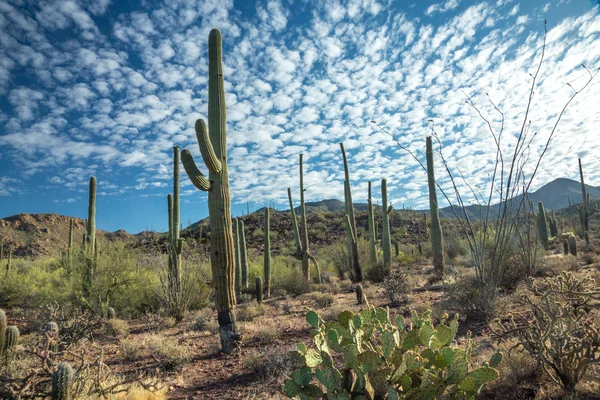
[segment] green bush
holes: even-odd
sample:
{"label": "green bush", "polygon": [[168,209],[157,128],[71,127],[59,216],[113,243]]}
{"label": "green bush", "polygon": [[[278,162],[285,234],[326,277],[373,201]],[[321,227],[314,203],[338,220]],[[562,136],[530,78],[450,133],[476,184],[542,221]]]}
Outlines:
{"label": "green bush", "polygon": [[467,276],[456,282],[449,290],[449,296],[450,304],[456,307],[460,313],[466,315],[468,319],[478,321],[487,321],[492,317],[495,311],[496,290],[490,285],[482,284],[479,279],[473,276]]}
{"label": "green bush", "polygon": [[302,362],[302,367],[294,371],[279,389],[290,398],[313,399],[383,398],[392,399],[434,399],[446,395],[453,398],[472,399],[479,393],[485,383],[495,380],[499,375],[496,369],[502,358],[501,353],[497,352],[479,368],[469,371],[469,365],[471,361],[472,341],[469,335],[462,346],[450,347],[458,328],[457,317],[447,324],[444,319],[435,327],[432,322],[429,311],[420,316],[413,310],[411,324],[406,324],[403,317],[399,315],[392,323],[388,309],[370,308],[357,314],[347,311],[342,312],[336,321],[326,322],[314,311],[306,313],[306,319],[313,329],[311,333],[315,348],[309,348],[303,343],[298,344],[298,351],[293,354]]}

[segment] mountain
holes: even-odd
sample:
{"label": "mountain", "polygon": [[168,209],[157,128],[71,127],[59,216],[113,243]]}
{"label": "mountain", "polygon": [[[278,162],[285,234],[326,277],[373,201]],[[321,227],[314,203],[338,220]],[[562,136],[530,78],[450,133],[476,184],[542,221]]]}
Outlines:
{"label": "mountain", "polygon": [[[528,194],[528,198],[536,204],[542,201],[546,210],[559,209],[569,207],[569,200],[571,205],[579,204],[582,202],[581,185],[579,181],[563,178],[558,178],[535,191]],[[477,205],[466,206],[466,208],[470,218],[478,218],[483,209]],[[600,199],[600,187],[591,186],[586,184],[586,190],[594,200]],[[444,207],[439,210],[441,217],[450,218],[455,217],[450,207]],[[519,204],[522,195],[515,196],[515,204]],[[493,205],[491,209],[497,210],[498,205]],[[439,202],[445,201],[440,198]]]}
{"label": "mountain", "polygon": [[[0,244],[4,246],[5,257],[9,247],[12,251],[13,255],[21,257],[28,256],[51,255],[57,255],[67,250],[70,224],[71,217],[54,214],[20,214],[0,219]],[[111,241],[129,239],[133,236],[122,230],[111,233],[97,229],[96,236],[100,242],[107,240]],[[76,248],[80,248],[85,232],[85,220],[78,218],[73,218],[74,223],[73,244]]]}

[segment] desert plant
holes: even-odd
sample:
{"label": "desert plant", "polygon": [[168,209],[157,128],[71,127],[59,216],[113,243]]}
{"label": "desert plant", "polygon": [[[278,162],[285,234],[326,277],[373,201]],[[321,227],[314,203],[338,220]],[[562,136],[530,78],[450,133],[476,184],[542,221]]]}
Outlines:
{"label": "desert plant", "polygon": [[576,257],[577,257],[577,240],[575,236],[573,235],[571,235],[568,240],[569,242],[569,250],[571,254],[572,255]]}
{"label": "desert plant", "polygon": [[59,343],[60,339],[59,332],[59,328],[57,322],[51,321],[44,326],[44,330],[46,338],[47,347],[50,352],[54,354],[58,353],[59,349]]}
{"label": "desert plant", "polygon": [[528,282],[529,295],[520,296],[520,303],[527,307],[527,312],[508,316],[508,321],[502,323],[499,319],[495,322],[501,328],[493,333],[499,338],[516,336],[518,342],[514,347],[522,347],[534,358],[538,361],[554,382],[562,386],[569,392],[573,392],[591,364],[600,362],[600,334],[594,324],[593,316],[586,311],[588,303],[593,299],[600,299],[600,294],[594,280],[590,278],[576,278],[572,273],[564,272],[559,276],[545,279],[543,283],[537,283],[532,280]]}
{"label": "desert plant", "polygon": [[182,297],[181,293],[182,289],[182,262],[183,240],[180,236],[180,151],[178,146],[173,146],[173,195],[168,194],[168,224],[169,222],[167,241],[168,270],[167,277],[167,289],[166,294],[171,297],[170,304],[175,305],[168,309],[169,314],[178,322],[182,321],[187,310],[184,304],[178,304]]}
{"label": "desert plant", "polygon": [[588,245],[589,247],[590,242],[589,235],[588,231],[585,231],[584,234],[584,239],[586,243],[586,245]]}
{"label": "desert plant", "polygon": [[255,284],[255,289],[256,299],[259,305],[260,304],[261,304],[263,300],[263,285],[262,278],[260,277],[256,277]]}
{"label": "desert plant", "polygon": [[184,167],[193,184],[199,189],[208,192],[209,219],[211,236],[211,266],[215,291],[215,300],[220,328],[221,350],[227,354],[237,350],[237,344],[241,337],[237,329],[234,312],[235,302],[234,281],[235,265],[230,203],[229,179],[227,164],[226,125],[226,114],[223,70],[222,65],[222,39],[219,29],[212,29],[209,35],[209,47],[208,112],[209,132],[202,118],[196,122],[196,133],[201,153],[209,172],[208,180],[198,169],[189,150],[184,150],[181,155]]}
{"label": "desert plant", "polygon": [[344,184],[345,213],[347,221],[346,227],[347,237],[347,243],[349,252],[352,256],[352,264],[354,271],[353,276],[356,282],[362,282],[362,272],[360,262],[360,258],[358,246],[358,235],[356,225],[356,221],[350,183],[350,179],[347,158],[343,143],[340,144],[343,160],[345,179]]}
{"label": "desert plant", "polygon": [[568,239],[564,239],[563,242],[563,253],[564,255],[568,255],[570,252],[569,245],[569,241]]}
{"label": "desert plant", "polygon": [[542,202],[538,202],[538,206],[539,210],[538,215],[538,223],[539,235],[542,245],[546,251],[549,249],[549,240],[547,223],[545,210],[544,206]]}
{"label": "desert plant", "polygon": [[6,355],[9,351],[14,350],[18,343],[19,338],[20,334],[19,330],[17,326],[8,326],[6,330],[5,346],[4,349]]}
{"label": "desert plant", "polygon": [[398,268],[393,270],[384,280],[383,285],[384,292],[392,304],[395,304],[405,299],[407,294],[411,289],[408,282],[406,273]]}
{"label": "desert plant", "polygon": [[74,374],[73,368],[71,366],[68,362],[61,362],[53,373],[52,376],[52,400],[71,400],[71,388],[73,384]]}
{"label": "desert plant", "polygon": [[[372,190],[371,183],[369,180],[368,185],[368,225],[369,243],[370,255],[371,267],[377,265],[377,240],[375,228],[374,213],[374,208],[372,198]],[[396,241],[396,249],[398,248]]]}
{"label": "desert plant", "polygon": [[0,356],[2,356],[6,347],[6,338],[7,320],[5,312],[1,309],[0,310]]}
{"label": "desert plant", "polygon": [[391,242],[390,225],[389,216],[393,209],[391,205],[388,206],[387,189],[387,183],[386,179],[382,179],[381,182],[382,206],[381,210],[382,214],[382,239],[381,246],[383,253],[383,262],[384,268],[388,274],[390,270],[391,266]]}
{"label": "desert plant", "polygon": [[269,208],[265,206],[264,219],[265,232],[264,241],[264,266],[265,288],[265,297],[268,298],[271,296],[271,260],[270,237],[270,227]]}
{"label": "desert plant", "polygon": [[241,218],[238,221],[238,234],[239,246],[240,265],[239,269],[241,273],[240,275],[241,281],[240,283],[242,291],[248,288],[248,260],[246,240],[244,222]]}
{"label": "desert plant", "polygon": [[433,253],[433,263],[436,273],[439,277],[443,277],[445,260],[444,257],[444,247],[441,223],[439,218],[438,203],[434,167],[432,140],[430,136],[426,138],[426,148],[427,168],[430,210],[431,218],[431,231],[430,235]]}
{"label": "desert plant", "polygon": [[496,288],[488,284],[483,284],[476,277],[468,276],[461,279],[451,286],[449,293],[449,297],[451,304],[469,319],[477,321],[487,321],[492,317],[495,311],[495,306]]}
{"label": "desert plant", "polygon": [[96,209],[96,191],[97,185],[95,176],[91,176],[89,184],[89,192],[88,215],[86,222],[86,233],[84,236],[84,243],[85,265],[83,279],[83,293],[84,299],[88,299],[91,293],[94,275],[94,260],[97,259],[96,246],[96,223],[95,219]]}
{"label": "desert plant", "polygon": [[234,217],[232,229],[233,233],[235,262],[235,279],[234,284],[236,296],[236,301],[237,303],[237,298],[241,293],[241,254],[239,228],[239,219]]}
{"label": "desert plant", "polygon": [[355,288],[356,295],[357,299],[357,304],[363,304],[364,300],[364,296],[362,284],[358,284]]}
{"label": "desert plant", "polygon": [[458,318],[446,323],[447,314],[436,327],[433,323],[429,311],[420,316],[413,310],[410,324],[406,323],[402,316],[397,316],[393,323],[390,318],[389,309],[369,308],[357,314],[347,311],[342,312],[335,321],[325,322],[315,311],[309,311],[305,317],[313,329],[312,335],[315,348],[310,348],[303,343],[298,343],[298,350],[294,354],[304,366],[294,371],[279,389],[288,397],[306,399],[430,399],[439,398],[445,394],[453,398],[471,399],[477,395],[485,384],[498,378],[498,372],[495,368],[501,362],[502,354],[497,352],[479,368],[469,371],[471,361],[472,341],[469,334],[463,346],[450,347],[458,328]]}
{"label": "desert plant", "polygon": [[116,317],[116,312],[114,308],[112,307],[108,307],[107,310],[107,319],[115,319]]}

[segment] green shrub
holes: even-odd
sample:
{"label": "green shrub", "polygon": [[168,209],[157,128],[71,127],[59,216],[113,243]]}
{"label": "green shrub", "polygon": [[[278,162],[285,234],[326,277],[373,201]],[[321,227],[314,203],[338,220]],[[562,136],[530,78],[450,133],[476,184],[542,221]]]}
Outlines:
{"label": "green shrub", "polygon": [[495,311],[496,291],[491,285],[482,284],[480,280],[473,276],[468,276],[461,279],[451,286],[449,293],[449,299],[451,304],[462,314],[466,315],[468,319],[478,321],[487,321],[492,317]]}
{"label": "green shrub", "polygon": [[421,316],[413,312],[410,324],[406,324],[402,316],[396,317],[395,322],[390,321],[389,309],[371,308],[356,314],[346,311],[342,312],[336,321],[324,322],[316,312],[310,310],[306,315],[306,319],[313,329],[312,335],[315,348],[309,348],[303,343],[298,344],[298,351],[293,354],[302,362],[302,367],[294,371],[279,389],[290,398],[298,397],[306,399],[386,398],[391,399],[434,399],[446,395],[453,398],[471,399],[478,394],[485,383],[495,380],[499,376],[496,368],[502,359],[501,353],[496,353],[479,368],[469,371],[469,365],[471,361],[472,341],[469,335],[462,346],[450,347],[458,328],[457,317],[447,324],[444,319],[435,327],[428,312]]}

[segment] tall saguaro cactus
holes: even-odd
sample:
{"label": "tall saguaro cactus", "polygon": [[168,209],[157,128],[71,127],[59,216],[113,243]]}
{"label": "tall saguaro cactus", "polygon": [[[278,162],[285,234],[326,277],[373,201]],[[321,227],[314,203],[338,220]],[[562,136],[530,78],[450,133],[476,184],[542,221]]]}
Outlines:
{"label": "tall saguaro cactus", "polygon": [[381,183],[382,205],[382,246],[384,262],[384,267],[388,272],[391,267],[391,239],[390,230],[389,215],[392,211],[392,207],[391,204],[388,208],[387,187],[387,183],[386,179],[382,179]]}
{"label": "tall saguaro cactus", "polygon": [[239,232],[239,219],[234,217],[233,222],[233,234],[235,254],[235,283],[234,281],[235,292],[237,295],[241,294],[241,240]]}
{"label": "tall saguaro cactus", "polygon": [[70,224],[68,242],[67,264],[67,274],[71,274],[70,273],[72,269],[73,261],[73,238],[74,222],[72,217],[70,220]]}
{"label": "tall saguaro cactus", "polygon": [[240,278],[241,279],[240,283],[242,289],[248,289],[248,263],[247,246],[246,242],[244,221],[240,218],[238,221],[238,230],[240,249]]}
{"label": "tall saguaro cactus", "polygon": [[86,224],[85,247],[86,268],[84,272],[83,287],[83,294],[86,299],[89,296],[91,291],[95,266],[94,265],[94,258],[96,253],[95,249],[96,241],[96,223],[95,219],[96,211],[96,196],[97,182],[95,176],[91,176],[89,184],[89,193],[88,216]]}
{"label": "tall saguaro cactus", "polygon": [[[173,177],[173,197],[169,193],[168,200],[169,223],[168,244],[167,250],[168,258],[168,268],[167,283],[170,294],[174,298],[180,298],[182,273],[181,271],[182,265],[182,258],[183,240],[180,236],[180,177],[179,167],[180,155],[179,146],[173,147],[174,160]],[[184,317],[183,310],[178,308],[177,313],[174,317],[179,323]]]}
{"label": "tall saguaro cactus", "polygon": [[349,219],[348,241],[352,256],[352,261],[354,272],[354,277],[356,282],[362,282],[362,272],[360,264],[358,245],[358,238],[355,215],[352,198],[349,173],[347,159],[343,143],[340,143],[341,150],[343,159],[345,179],[344,183],[345,203],[345,212]]}
{"label": "tall saguaro cactus", "polygon": [[291,192],[291,188],[288,188],[288,197],[290,206],[290,210],[297,250],[295,256],[297,259],[302,260],[302,272],[304,280],[308,282],[310,279],[309,261],[312,261],[317,272],[317,277],[319,284],[321,281],[321,277],[318,263],[315,257],[311,255],[309,248],[308,235],[306,219],[306,211],[304,199],[303,170],[303,156],[301,153],[299,157],[300,187],[300,208],[302,225],[301,226],[302,230],[300,230],[296,216]]}
{"label": "tall saguaro cactus", "polygon": [[270,298],[271,292],[271,260],[270,237],[270,221],[269,208],[265,206],[264,219],[264,276],[265,280],[264,284],[265,296],[266,298]]}
{"label": "tall saguaro cactus", "polygon": [[545,250],[549,250],[549,242],[548,229],[545,210],[544,206],[542,202],[538,202],[538,210],[539,208],[538,217],[538,226],[539,234],[542,245]]}
{"label": "tall saguaro cactus", "polygon": [[208,192],[209,219],[211,236],[210,243],[210,256],[213,281],[215,288],[215,301],[218,317],[221,346],[223,352],[228,353],[234,352],[241,337],[237,329],[234,311],[236,301],[234,287],[234,279],[235,265],[229,184],[227,161],[226,132],[226,108],[222,62],[222,39],[219,29],[213,29],[209,35],[208,121],[208,131],[202,118],[196,121],[196,134],[203,159],[209,171],[208,179],[199,171],[189,150],[183,150],[182,159],[185,170],[193,184],[199,189]]}
{"label": "tall saguaro cactus", "polygon": [[372,186],[370,180],[368,183],[368,229],[369,237],[370,257],[371,265],[376,267],[377,263],[377,241],[375,229],[374,214],[374,208],[372,200]]}
{"label": "tall saguaro cactus", "polygon": [[433,257],[433,263],[436,274],[441,277],[444,272],[444,266],[445,262],[444,255],[444,247],[441,223],[439,218],[438,203],[434,170],[433,150],[431,137],[426,137],[426,151],[427,167],[430,209],[431,219],[430,238],[431,238]]}
{"label": "tall saguaro cactus", "polygon": [[582,207],[578,209],[580,217],[582,233],[589,231],[589,220],[590,216],[594,214],[598,210],[597,207],[591,209],[590,194],[586,192],[581,160],[582,159],[578,159],[580,176],[581,183],[582,197]]}

